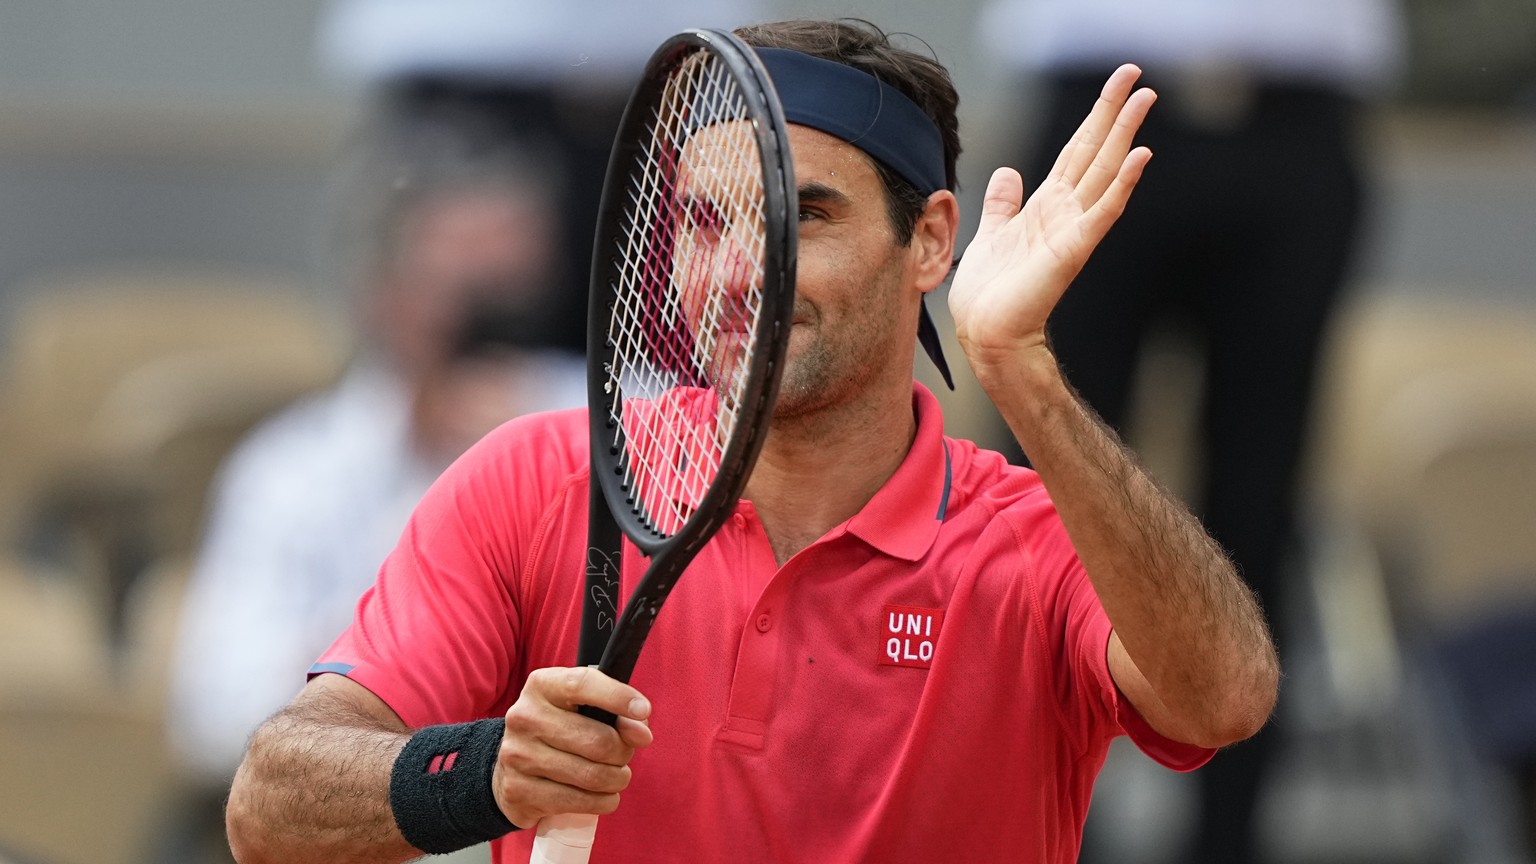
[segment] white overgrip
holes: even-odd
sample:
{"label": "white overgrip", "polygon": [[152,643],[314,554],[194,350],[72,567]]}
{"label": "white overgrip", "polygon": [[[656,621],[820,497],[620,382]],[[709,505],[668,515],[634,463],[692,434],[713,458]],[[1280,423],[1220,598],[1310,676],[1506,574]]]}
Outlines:
{"label": "white overgrip", "polygon": [[586,864],[589,858],[599,818],[593,814],[557,814],[546,817],[539,822],[532,850],[531,864]]}

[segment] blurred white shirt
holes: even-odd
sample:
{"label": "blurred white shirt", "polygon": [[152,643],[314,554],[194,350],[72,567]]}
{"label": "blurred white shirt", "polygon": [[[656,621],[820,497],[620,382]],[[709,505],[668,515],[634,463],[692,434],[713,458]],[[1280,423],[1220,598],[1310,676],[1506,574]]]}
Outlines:
{"label": "blurred white shirt", "polygon": [[1015,71],[1034,73],[1135,62],[1146,68],[1237,67],[1268,77],[1322,81],[1365,93],[1377,91],[1395,79],[1403,62],[1404,26],[1395,0],[989,0],[981,16],[980,36],[996,57]]}
{"label": "blurred white shirt", "polygon": [[[357,599],[372,584],[381,563],[395,545],[413,508],[444,466],[426,463],[409,440],[408,398],[392,375],[365,365],[351,371],[335,389],[299,403],[263,423],[235,449],[216,482],[210,520],[184,599],[172,681],[169,738],[183,765],[211,783],[225,783],[232,777],[253,729],[297,694],[313,661],[351,621]],[[581,357],[550,352],[529,360],[528,375],[540,385],[521,403],[527,412],[585,405],[585,362]]]}

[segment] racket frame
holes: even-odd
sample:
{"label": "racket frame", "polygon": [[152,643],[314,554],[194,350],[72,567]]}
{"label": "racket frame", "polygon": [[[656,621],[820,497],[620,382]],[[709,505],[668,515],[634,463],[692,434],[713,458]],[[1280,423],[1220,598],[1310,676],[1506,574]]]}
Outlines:
{"label": "racket frame", "polygon": [[[588,567],[578,662],[597,666],[610,676],[627,682],[650,628],[681,573],[734,510],[765,439],[779,383],[793,314],[798,204],[787,125],[769,75],[752,49],[731,33],[707,28],[683,31],[664,42],[652,56],[620,122],[605,181],[592,260],[588,323],[588,391],[591,467]],[[749,359],[740,416],[722,454],[719,472],[690,516],[674,534],[663,535],[646,526],[623,483],[623,430],[615,428],[614,400],[623,396],[609,385],[613,346],[609,334],[614,287],[623,264],[615,254],[626,227],[622,222],[630,191],[631,168],[651,144],[647,129],[671,70],[697,50],[706,50],[727,65],[752,118],[763,185],[765,239],[762,281],[763,300],[755,331],[756,349]],[[600,561],[619,561],[621,531],[651,562],[616,619],[614,605],[620,592],[608,588]]]}
{"label": "racket frame", "polygon": [[[797,237],[798,197],[786,124],[770,78],[752,49],[729,32],[691,29],[667,40],[653,55],[620,123],[605,180],[592,261],[588,322],[588,391],[591,466],[586,580],[584,584],[578,664],[596,666],[618,680],[627,681],[664,600],[684,569],[732,513],[763,444],[779,383],[793,314]],[[710,50],[726,64],[737,82],[750,106],[762,169],[765,231],[763,302],[754,335],[756,348],[750,359],[742,410],[722,456],[720,470],[696,509],[675,534],[663,536],[646,527],[622,486],[612,399],[622,395],[609,392],[611,293],[618,264],[613,257],[628,190],[629,167],[648,140],[643,134],[668,68],[696,49]],[[532,864],[586,864],[595,838],[597,817],[589,814],[555,814],[540,820],[532,852]],[[620,616],[616,609],[621,590],[621,558],[624,535],[651,561]],[[614,725],[614,715],[585,705],[580,713]]]}

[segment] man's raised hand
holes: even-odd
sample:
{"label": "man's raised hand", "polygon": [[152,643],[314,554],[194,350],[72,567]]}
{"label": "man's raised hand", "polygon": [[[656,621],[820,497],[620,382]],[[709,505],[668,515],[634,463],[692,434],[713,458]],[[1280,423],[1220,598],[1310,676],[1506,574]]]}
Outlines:
{"label": "man's raised hand", "polygon": [[979,374],[988,363],[1009,362],[1018,350],[1045,347],[1045,325],[1050,312],[1122,211],[1152,153],[1146,147],[1132,147],[1132,140],[1157,96],[1149,89],[1132,90],[1141,70],[1128,63],[1112,73],[1093,109],[1060,154],[1050,172],[1026,202],[1022,178],[1013,168],[999,168],[989,181],[977,234],[965,253],[948,296],[959,342]]}

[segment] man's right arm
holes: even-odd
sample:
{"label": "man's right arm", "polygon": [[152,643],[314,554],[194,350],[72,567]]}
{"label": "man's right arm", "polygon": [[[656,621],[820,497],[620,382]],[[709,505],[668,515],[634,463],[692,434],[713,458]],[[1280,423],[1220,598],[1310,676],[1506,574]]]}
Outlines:
{"label": "man's right arm", "polygon": [[422,855],[400,836],[389,805],[390,772],[395,759],[410,737],[410,730],[382,700],[360,685],[339,675],[326,674],[315,677],[289,705],[262,724],[253,735],[234,781],[226,811],[226,828],[235,858],[243,864],[263,862],[402,862]]}
{"label": "man's right arm", "polygon": [[[340,675],[322,674],[313,678],[293,702],[262,725],[253,736],[231,790],[225,818],[231,847],[240,864],[331,862],[339,864],[401,862],[423,854],[402,837],[390,806],[391,770],[413,732],[386,703],[362,686]],[[592,669],[543,669],[530,675],[516,703],[508,711],[491,790],[500,809],[515,825],[532,826],[546,814],[561,813],[611,813],[630,778],[628,763],[637,748],[650,744],[649,704],[637,691]],[[600,706],[620,717],[617,730],[574,712],[580,704]]]}

